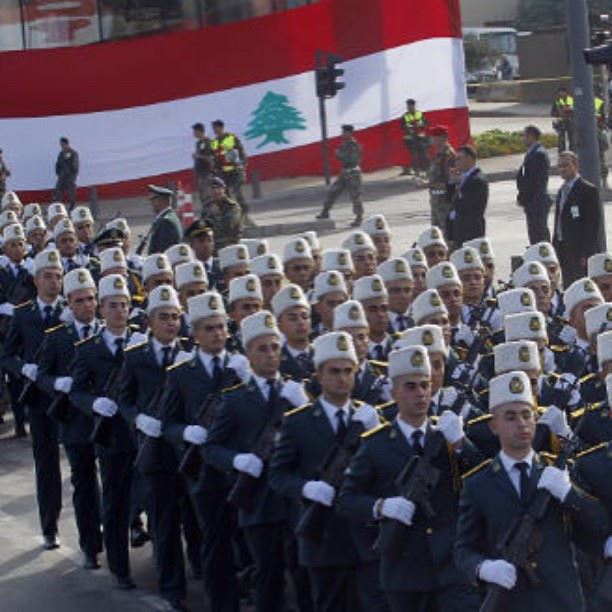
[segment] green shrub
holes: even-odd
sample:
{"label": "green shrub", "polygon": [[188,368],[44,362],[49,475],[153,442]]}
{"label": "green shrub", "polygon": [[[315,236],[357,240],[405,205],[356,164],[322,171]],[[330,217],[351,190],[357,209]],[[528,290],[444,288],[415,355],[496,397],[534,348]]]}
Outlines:
{"label": "green shrub", "polygon": [[[479,158],[487,158],[522,153],[526,152],[521,131],[510,132],[497,129],[493,129],[477,135],[473,136],[473,142],[478,154]],[[557,138],[556,134],[550,133],[542,134],[541,142],[547,148],[554,148],[557,144]]]}

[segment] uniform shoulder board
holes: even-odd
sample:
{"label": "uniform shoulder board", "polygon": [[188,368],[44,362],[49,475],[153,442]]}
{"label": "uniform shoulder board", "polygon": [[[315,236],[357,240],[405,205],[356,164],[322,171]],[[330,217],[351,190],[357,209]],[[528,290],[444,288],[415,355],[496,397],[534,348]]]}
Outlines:
{"label": "uniform shoulder board", "polygon": [[20,303],[20,304],[14,306],[14,309],[19,309],[25,306],[29,305],[33,303],[33,300],[28,300],[28,301]]}
{"label": "uniform shoulder board", "polygon": [[388,369],[388,362],[373,360],[368,360],[368,363],[375,368],[378,368],[386,370]]}
{"label": "uniform shoulder board", "polygon": [[61,323],[61,324],[54,326],[45,330],[45,334],[49,334],[54,332],[66,326],[66,323]]}
{"label": "uniform shoulder board", "polygon": [[467,423],[468,426],[491,420],[492,416],[492,414],[488,413],[490,414],[484,414],[474,418],[474,419],[469,420]]}
{"label": "uniform shoulder board", "polygon": [[577,419],[583,416],[586,410],[585,408],[580,408],[575,410],[570,413],[570,418],[575,419]]}
{"label": "uniform shoulder board", "polygon": [[547,464],[552,465],[556,460],[558,456],[557,454],[542,451],[538,453],[544,460],[545,460]]}
{"label": "uniform shoulder board", "polygon": [[377,411],[381,411],[390,406],[394,404],[395,404],[395,400],[392,400],[387,402],[376,406]]}
{"label": "uniform shoulder board", "polygon": [[361,434],[360,438],[363,439],[367,439],[385,430],[390,427],[390,423],[387,422],[380,425]]}
{"label": "uniform shoulder board", "polygon": [[576,459],[586,456],[592,453],[605,448],[608,446],[608,442],[603,442],[599,444],[589,448],[576,454]]}
{"label": "uniform shoulder board", "polygon": [[353,399],[352,402],[355,406],[361,406],[366,402],[359,400]]}
{"label": "uniform shoulder board", "polygon": [[596,376],[596,374],[594,373],[590,373],[584,376],[579,379],[580,384],[583,384],[595,378]]}
{"label": "uniform shoulder board", "polygon": [[560,352],[565,352],[569,350],[569,347],[566,345],[552,345],[549,347],[553,352],[562,353]]}
{"label": "uniform shoulder board", "polygon": [[139,324],[135,323],[129,323],[128,327],[129,327],[130,330],[135,331],[139,331],[141,326]]}
{"label": "uniform shoulder board", "polygon": [[80,339],[79,341],[75,342],[73,346],[76,347],[86,343],[97,337],[98,336],[94,334],[92,335],[91,335],[86,338]]}
{"label": "uniform shoulder board", "polygon": [[226,393],[231,392],[245,386],[245,382],[241,382],[235,385],[231,386],[230,386],[222,390],[222,393]]}
{"label": "uniform shoulder board", "polygon": [[549,406],[536,406],[536,408],[537,414],[541,416],[542,415],[547,411],[548,407]]}
{"label": "uniform shoulder board", "polygon": [[149,342],[145,340],[145,341],[140,342],[130,346],[126,347],[124,351],[126,353],[142,347],[148,343]]}
{"label": "uniform shoulder board", "polygon": [[489,393],[489,389],[487,388],[484,389],[478,392],[478,395],[481,396],[487,395]]}
{"label": "uniform shoulder board", "polygon": [[166,368],[167,373],[168,372],[174,370],[190,362],[192,358],[186,358]]}
{"label": "uniform shoulder board", "polygon": [[489,458],[470,470],[464,474],[462,475],[462,479],[466,479],[482,470],[485,467],[492,463],[493,459]]}
{"label": "uniform shoulder board", "polygon": [[308,403],[301,406],[293,408],[285,412],[283,416],[285,418],[293,416],[301,413],[312,406],[312,403]]}

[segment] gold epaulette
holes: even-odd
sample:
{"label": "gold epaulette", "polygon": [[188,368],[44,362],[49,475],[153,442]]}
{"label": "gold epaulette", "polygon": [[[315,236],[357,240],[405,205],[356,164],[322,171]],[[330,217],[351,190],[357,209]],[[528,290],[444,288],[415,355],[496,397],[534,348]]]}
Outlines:
{"label": "gold epaulette", "polygon": [[591,380],[596,377],[596,374],[594,373],[590,373],[580,378],[579,381],[582,384]]}
{"label": "gold epaulette", "polygon": [[544,458],[549,465],[555,462],[558,456],[558,454],[546,452],[541,450],[538,454],[543,458]]}
{"label": "gold epaulette", "polygon": [[439,421],[440,417],[439,415],[431,415],[430,414],[429,419],[434,425]]}
{"label": "gold epaulette", "polygon": [[360,438],[362,439],[366,439],[390,427],[390,423],[387,422],[379,425],[376,427],[365,432],[361,434]]}
{"label": "gold epaulette", "polygon": [[131,351],[137,348],[139,348],[147,344],[148,342],[146,339],[145,341],[126,347],[124,351],[126,353]]}
{"label": "gold epaulette", "polygon": [[227,393],[236,390],[241,387],[245,386],[245,382],[241,382],[237,384],[226,388],[221,391],[223,393]]}
{"label": "gold epaulette", "polygon": [[139,331],[140,329],[140,325],[135,323],[131,323],[128,325],[129,329],[130,329],[134,331]]}
{"label": "gold epaulette", "polygon": [[580,408],[570,413],[570,418],[574,419],[579,418],[583,416],[585,412],[591,412],[599,409],[607,402],[602,401],[596,403],[587,405],[586,407]]}
{"label": "gold epaulette", "polygon": [[18,309],[23,307],[27,305],[29,305],[33,303],[33,300],[28,300],[28,301],[20,303],[20,304],[14,306],[14,309]]}
{"label": "gold epaulette", "polygon": [[313,405],[310,403],[308,403],[301,406],[293,408],[285,412],[283,416],[285,418],[290,417],[303,412],[304,411]]}
{"label": "gold epaulette", "polygon": [[352,403],[356,406],[362,406],[365,402],[360,400],[354,399],[353,398]]}
{"label": "gold epaulette", "polygon": [[565,352],[569,350],[569,347],[566,345],[550,345],[549,348],[554,352]]}
{"label": "gold epaulette", "polygon": [[467,424],[468,426],[480,423],[486,421],[491,420],[492,416],[492,414],[484,414],[468,421]]}
{"label": "gold epaulette", "polygon": [[481,396],[482,396],[489,393],[489,389],[488,388],[482,389],[484,390],[479,391],[478,395]]}
{"label": "gold epaulette", "polygon": [[480,471],[485,467],[489,465],[493,460],[491,459],[487,459],[461,476],[462,479],[465,479],[475,474]]}
{"label": "gold epaulette", "polygon": [[379,361],[375,360],[368,360],[368,363],[376,367],[384,369],[388,369],[388,362]]}
{"label": "gold epaulette", "polygon": [[381,411],[390,406],[396,403],[395,400],[392,400],[385,403],[376,406],[376,410],[379,411]]}
{"label": "gold epaulette", "polygon": [[73,346],[76,347],[88,342],[97,337],[97,335],[91,335],[87,337],[79,340],[76,342],[75,342]]}
{"label": "gold epaulette", "polygon": [[45,334],[49,334],[53,332],[66,326],[66,323],[59,323],[61,324],[52,327],[45,330]]}
{"label": "gold epaulette", "polygon": [[546,406],[536,406],[536,410],[537,414],[541,416],[542,415],[547,411],[548,407]]}
{"label": "gold epaulette", "polygon": [[192,358],[187,358],[185,359],[180,361],[166,368],[166,371],[171,371],[190,362]]}
{"label": "gold epaulette", "polygon": [[608,442],[603,442],[587,449],[576,454],[575,458],[577,459],[590,454],[597,451],[607,447],[608,446]]}

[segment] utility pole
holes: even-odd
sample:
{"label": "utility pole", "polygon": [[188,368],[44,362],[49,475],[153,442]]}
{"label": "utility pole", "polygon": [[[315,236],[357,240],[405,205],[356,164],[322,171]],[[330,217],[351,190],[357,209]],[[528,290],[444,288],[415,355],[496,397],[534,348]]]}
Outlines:
{"label": "utility pole", "polygon": [[586,63],[583,51],[590,47],[588,16],[586,0],[566,0],[566,15],[572,76],[577,147],[581,176],[601,189],[601,178],[598,153],[599,149],[596,127],[594,105],[592,68]]}

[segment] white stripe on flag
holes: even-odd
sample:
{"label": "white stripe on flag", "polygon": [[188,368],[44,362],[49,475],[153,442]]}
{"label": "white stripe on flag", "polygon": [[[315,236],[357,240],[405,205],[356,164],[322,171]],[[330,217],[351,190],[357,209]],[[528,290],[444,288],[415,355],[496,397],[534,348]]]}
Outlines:
{"label": "white stripe on flag", "polygon": [[[210,121],[219,117],[225,121],[227,129],[242,139],[250,155],[258,155],[313,143],[320,139],[317,101],[314,91],[314,72],[308,72],[209,94],[127,109],[81,114],[0,120],[0,134],[6,159],[12,171],[11,188],[18,190],[48,189],[55,183],[54,162],[60,135],[68,136],[81,159],[80,185],[106,184],[187,169],[192,166],[191,154],[194,145],[189,126],[195,121]],[[467,103],[464,79],[463,46],[461,40],[452,38],[432,38],[361,57],[344,63],[346,88],[335,99],[328,101],[328,117],[331,136],[339,135],[341,123],[353,123],[357,129],[368,128],[400,117],[404,111],[406,97],[415,98],[423,111],[465,107]],[[286,129],[264,145],[265,135],[250,139],[246,138],[253,119],[252,115],[268,92],[285,97],[288,105],[297,110],[302,128]],[[262,111],[264,123],[268,122],[267,112]],[[289,123],[296,119],[289,110]]]}

